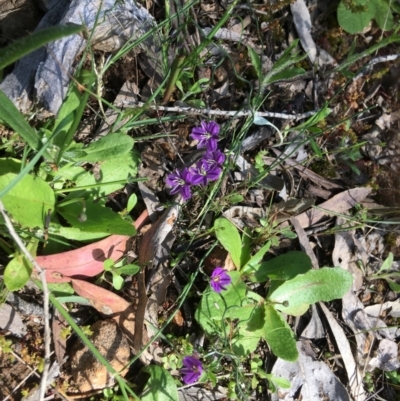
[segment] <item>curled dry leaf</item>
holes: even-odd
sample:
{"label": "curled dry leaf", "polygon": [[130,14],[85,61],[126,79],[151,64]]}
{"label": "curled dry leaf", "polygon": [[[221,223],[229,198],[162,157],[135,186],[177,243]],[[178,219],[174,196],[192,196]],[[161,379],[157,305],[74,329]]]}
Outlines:
{"label": "curled dry leaf", "polygon": [[[70,281],[71,277],[92,277],[104,271],[103,263],[105,259],[110,258],[114,260],[120,259],[126,251],[126,246],[130,236],[112,235],[104,239],[78,249],[57,254],[36,257],[36,261],[42,268],[46,270],[46,278],[47,282],[65,282]],[[135,228],[139,229],[148,216],[146,209],[135,222]]]}
{"label": "curled dry leaf", "polygon": [[112,292],[88,282],[76,279],[71,279],[72,285],[77,294],[89,300],[90,304],[98,311],[103,314],[113,318],[129,338],[132,338],[134,331],[134,326],[135,306],[116,294]]}

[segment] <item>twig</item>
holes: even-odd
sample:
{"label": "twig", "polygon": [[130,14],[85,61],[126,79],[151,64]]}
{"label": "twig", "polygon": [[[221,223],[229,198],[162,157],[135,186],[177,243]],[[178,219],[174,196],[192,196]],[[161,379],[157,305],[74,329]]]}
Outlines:
{"label": "twig", "polygon": [[16,232],[4,208],[3,204],[0,199],[0,212],[4,218],[5,224],[10,234],[26,258],[34,267],[37,271],[39,275],[43,289],[43,300],[44,322],[44,367],[41,379],[40,392],[39,401],[43,401],[44,400],[47,384],[47,378],[50,365],[50,344],[51,336],[50,338],[49,309],[49,293],[46,280],[45,271],[38,264],[27,249],[19,236]]}
{"label": "twig", "polygon": [[372,70],[372,67],[376,64],[384,62],[393,61],[400,57],[400,54],[394,54],[390,55],[378,57],[377,57],[371,60],[365,65],[360,73],[355,76],[352,80],[354,82],[361,78],[364,75],[368,73]]}
{"label": "twig", "polygon": [[227,116],[235,118],[248,117],[246,116],[262,117],[266,117],[284,119],[291,119],[298,120],[310,117],[318,112],[318,110],[311,111],[300,114],[289,114],[269,112],[261,112],[249,110],[237,111],[211,110],[213,109],[199,109],[188,106],[178,106],[172,107],[153,105],[149,105],[141,102],[135,103],[124,101],[123,103],[129,106],[143,107],[148,108],[154,110],[170,112],[175,112],[189,114],[199,114],[216,115]]}

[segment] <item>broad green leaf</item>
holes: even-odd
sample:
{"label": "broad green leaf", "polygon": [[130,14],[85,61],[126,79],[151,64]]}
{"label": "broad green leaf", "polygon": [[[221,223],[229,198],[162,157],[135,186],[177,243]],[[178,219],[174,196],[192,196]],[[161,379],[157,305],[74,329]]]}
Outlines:
{"label": "broad green leaf", "polygon": [[290,381],[284,378],[275,376],[271,374],[265,374],[265,378],[274,384],[282,388],[290,388],[291,386],[291,385]]}
{"label": "broad green leaf", "polygon": [[7,265],[4,272],[4,283],[9,291],[16,291],[24,287],[30,278],[32,271],[31,267],[24,256],[18,255],[13,258]]}
{"label": "broad green leaf", "polygon": [[120,157],[129,153],[132,149],[134,144],[134,140],[126,134],[118,133],[112,133],[91,144],[85,148],[83,148],[80,156],[74,158],[75,161],[100,162],[106,160]]}
{"label": "broad green leaf", "polygon": [[354,12],[349,9],[343,1],[340,2],[337,11],[337,16],[339,24],[343,29],[349,33],[353,34],[362,32],[363,30],[369,23],[374,16],[375,12],[374,7],[370,6],[373,1],[365,0],[352,0],[352,3],[356,6],[361,6],[365,8],[365,10],[360,12]]}
{"label": "broad green leaf", "polygon": [[84,28],[83,26],[70,24],[66,26],[59,26],[42,29],[33,33],[28,36],[14,41],[6,47],[0,50],[0,69],[2,69],[18,60],[28,54],[48,43],[67,36],[81,32]]}
{"label": "broad green leaf", "polygon": [[236,267],[240,268],[242,248],[241,238],[237,229],[230,221],[224,218],[220,218],[215,220],[214,225],[215,233],[217,238],[225,249],[229,252]]}
{"label": "broad green leaf", "polygon": [[242,245],[241,258],[240,265],[243,266],[250,260],[251,256],[251,246],[253,238],[252,239],[251,231],[249,228],[245,228],[242,234]]}
{"label": "broad green leaf", "polygon": [[[79,176],[76,181],[76,187],[82,187],[90,185],[96,185],[80,194],[87,198],[91,193],[95,197],[103,197],[124,187],[131,177],[136,177],[138,169],[139,155],[136,151],[132,151],[118,158],[110,159],[100,164],[100,178],[98,182],[92,172],[87,172]],[[75,195],[67,197],[70,199],[75,197]],[[126,182],[119,182],[115,183],[115,181],[119,181],[123,180]]]}
{"label": "broad green leaf", "polygon": [[294,334],[287,323],[283,318],[281,314],[276,311],[272,305],[265,305],[265,315],[264,336],[274,354],[282,359],[289,361],[296,361],[298,357],[298,353],[294,336]]}
{"label": "broad green leaf", "polygon": [[139,272],[140,268],[138,265],[133,264],[129,264],[124,266],[123,266],[116,269],[117,270],[119,274],[130,275],[134,275]]}
{"label": "broad green leaf", "polygon": [[165,369],[159,366],[154,365],[150,365],[143,369],[143,371],[151,375],[143,392],[141,397],[141,401],[179,401],[177,387],[173,378],[169,372]]}
{"label": "broad green leaf", "polygon": [[246,299],[246,294],[247,288],[241,279],[239,272],[229,272],[232,282],[227,288],[227,290],[223,291],[219,294],[213,291],[209,286],[207,292],[204,293],[200,303],[195,313],[195,317],[204,330],[208,334],[221,334],[222,327],[226,328],[226,323],[225,319],[230,313],[238,310],[238,307],[242,306]]}
{"label": "broad green leaf", "polygon": [[259,329],[255,331],[249,331],[244,328],[240,327],[237,333],[232,340],[232,348],[234,352],[237,356],[242,356],[246,357],[255,351],[260,340],[264,336],[264,332],[263,328]]}
{"label": "broad green leaf", "polygon": [[259,264],[254,273],[254,280],[258,282],[263,282],[269,279],[274,280],[289,280],[302,273],[309,271],[312,267],[310,258],[304,252],[296,251],[291,251],[276,257],[263,263]]}
{"label": "broad green leaf", "polygon": [[[40,178],[29,175],[25,175],[7,194],[1,197],[5,208],[15,221],[23,226],[31,228],[38,227],[44,228],[44,220],[49,210],[54,210],[55,206],[55,198],[53,190],[45,181]],[[14,180],[17,175],[9,173],[0,177],[0,188],[4,188]]]}
{"label": "broad green leaf", "polygon": [[374,0],[373,2],[375,6],[375,11],[374,18],[376,21],[380,29],[385,30],[390,30],[394,28],[394,22],[392,13],[388,2],[384,0]]}
{"label": "broad green leaf", "polygon": [[41,138],[37,133],[27,122],[24,117],[19,111],[16,107],[6,95],[0,90],[0,118],[5,124],[11,128],[22,137],[25,142],[32,148],[38,151],[42,145]]}
{"label": "broad green leaf", "polygon": [[118,214],[112,211],[110,208],[104,207],[98,202],[94,203],[93,199],[89,199],[84,203],[86,210],[83,209],[83,204],[80,202],[75,202],[58,208],[57,210],[68,222],[71,226],[79,229],[83,232],[92,232],[123,235],[132,236],[136,233],[135,227],[129,222],[125,220]]}
{"label": "broad green leaf", "polygon": [[268,295],[268,299],[275,304],[275,308],[285,313],[295,315],[301,315],[304,311],[304,305],[309,305],[321,301],[330,301],[334,299],[340,299],[350,288],[352,284],[352,275],[348,272],[339,267],[331,268],[325,267],[318,270],[311,270],[304,274],[299,275],[292,279],[285,282]]}
{"label": "broad green leaf", "polygon": [[271,241],[268,241],[256,254],[252,256],[248,262],[243,266],[242,270],[242,274],[247,274],[255,272],[259,266],[260,263],[264,256],[269,250],[271,245]]}
{"label": "broad green leaf", "polygon": [[21,168],[21,161],[16,159],[10,158],[3,158],[1,159],[0,160],[0,176],[8,173],[12,173],[17,174],[20,172]]}

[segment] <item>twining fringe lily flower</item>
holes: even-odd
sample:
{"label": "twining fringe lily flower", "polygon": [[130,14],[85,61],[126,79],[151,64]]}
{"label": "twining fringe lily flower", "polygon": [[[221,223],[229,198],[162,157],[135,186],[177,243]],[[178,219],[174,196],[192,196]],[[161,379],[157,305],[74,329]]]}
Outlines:
{"label": "twining fringe lily flower", "polygon": [[221,167],[214,163],[210,163],[204,158],[197,162],[195,167],[190,169],[192,176],[192,185],[207,185],[208,181],[214,181],[218,179],[221,173],[222,169]]}
{"label": "twining fringe lily flower", "polygon": [[219,137],[220,126],[216,122],[212,121],[208,123],[202,121],[200,127],[194,127],[192,130],[191,137],[194,139],[199,141],[197,147],[200,148],[206,147],[205,148],[210,151],[213,151],[217,149],[217,144]]}
{"label": "twining fringe lily flower", "polygon": [[171,187],[170,194],[175,194],[179,192],[185,201],[191,198],[191,192],[190,187],[192,184],[193,177],[189,170],[190,169],[185,168],[181,171],[177,170],[175,172],[168,175],[166,180],[166,184]]}
{"label": "twining fringe lily flower", "polygon": [[211,165],[215,165],[222,166],[225,160],[225,156],[219,149],[212,151],[208,151],[203,158],[203,160],[204,160]]}
{"label": "twining fringe lily flower", "polygon": [[223,170],[222,165],[225,160],[225,156],[221,151],[217,149],[217,144],[219,137],[220,127],[216,122],[212,121],[208,123],[201,121],[201,126],[193,128],[191,137],[199,141],[198,148],[205,147],[206,152],[203,158],[197,162],[195,166],[189,169],[185,168],[181,171],[177,170],[173,173],[167,176],[166,183],[171,189],[170,193],[173,195],[179,192],[185,201],[191,198],[191,185],[205,185],[209,182],[217,180],[220,176]]}
{"label": "twining fringe lily flower", "polygon": [[197,382],[201,375],[203,371],[203,367],[201,362],[200,361],[200,360],[193,356],[187,356],[183,358],[183,363],[184,367],[181,369],[181,373],[183,377],[183,382],[186,384],[191,384]]}
{"label": "twining fringe lily flower", "polygon": [[218,293],[219,293],[224,290],[226,290],[226,288],[231,282],[231,278],[227,273],[222,267],[216,267],[213,272],[211,276],[210,284],[214,291]]}

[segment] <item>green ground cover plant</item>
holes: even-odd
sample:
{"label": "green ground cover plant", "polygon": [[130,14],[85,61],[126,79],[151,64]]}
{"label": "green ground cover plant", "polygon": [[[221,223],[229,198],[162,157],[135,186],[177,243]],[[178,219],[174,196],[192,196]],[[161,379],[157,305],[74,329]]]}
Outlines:
{"label": "green ground cover plant", "polygon": [[[254,393],[291,387],[289,381],[268,371],[260,350],[267,350],[270,358],[296,362],[299,357],[296,333],[288,322],[288,316],[304,316],[314,304],[342,299],[353,286],[352,274],[340,267],[325,263],[317,270],[306,252],[292,249],[276,256],[276,248],[283,238],[297,240],[297,235],[287,227],[282,227],[273,212],[258,218],[256,226],[241,228],[222,215],[223,210],[235,204],[244,204],[248,192],[254,189],[271,190],[263,181],[275,167],[263,161],[272,154],[269,148],[259,148],[250,156],[256,171],[228,190],[222,184],[239,171],[236,162],[243,141],[255,127],[265,126],[272,129],[276,139],[272,148],[296,142],[293,152],[306,145],[311,159],[326,160],[334,155],[357,176],[362,172],[357,164],[362,158],[361,149],[366,142],[360,142],[348,147],[346,136],[340,139],[337,146],[327,150],[324,142],[336,127],[347,123],[344,115],[338,123],[331,120],[332,108],[328,100],[307,120],[286,126],[257,114],[271,95],[272,85],[301,76],[307,72],[304,65],[307,54],[299,49],[299,40],[294,40],[281,51],[270,70],[266,72],[262,57],[253,47],[240,45],[251,73],[236,78],[247,92],[241,108],[250,112],[240,121],[224,117],[220,125],[214,118],[191,118],[187,123],[190,133],[186,138],[197,155],[196,160],[181,157],[178,163],[162,160],[165,175],[156,182],[163,201],[158,206],[160,210],[176,207],[180,214],[171,224],[179,233],[179,247],[168,250],[168,275],[180,270],[186,279],[167,314],[160,314],[158,322],[145,321],[155,334],[137,349],[126,368],[137,367],[154,344],[160,342],[164,348],[158,362],[139,366],[140,381],[132,382],[124,377],[93,344],[91,333],[85,332],[71,315],[76,304],[86,308],[111,294],[116,295],[100,304],[115,313],[117,307],[136,304],[126,283],[138,283],[154,260],[138,261],[123,253],[117,257],[106,254],[94,271],[82,265],[75,275],[83,275],[86,281],[66,273],[62,283],[53,284],[47,275],[50,304],[58,311],[74,334],[107,369],[117,383],[102,389],[98,399],[114,400],[178,401],[180,391],[200,383],[209,388],[222,384],[228,399],[248,400]],[[57,116],[32,124],[0,90],[0,122],[18,135],[2,142],[0,162],[0,200],[7,213],[0,216],[0,249],[7,258],[1,285],[4,293],[22,290],[32,280],[41,291],[46,292],[24,250],[34,257],[51,256],[97,244],[114,236],[137,238],[138,209],[143,208],[137,192],[128,195],[121,209],[110,207],[110,202],[125,186],[150,179],[137,177],[142,163],[139,149],[144,141],[176,137],[170,132],[155,133],[148,127],[159,127],[180,119],[187,119],[187,115],[155,115],[149,107],[154,100],[165,106],[174,95],[187,107],[206,108],[206,99],[201,95],[214,85],[210,78],[197,78],[197,64],[204,61],[204,50],[231,15],[238,1],[228,6],[219,21],[199,45],[177,55],[169,68],[167,38],[162,45],[166,77],[141,107],[117,111],[116,130],[95,141],[83,141],[76,137],[77,129],[95,100],[99,105],[99,115],[104,114],[102,106],[117,109],[102,97],[98,85],[111,67],[145,38],[129,42],[99,69],[89,44]],[[356,10],[341,0],[338,11],[338,23],[350,33],[360,32],[374,18],[381,29],[390,30],[394,25],[391,9],[384,0],[368,3],[351,1]],[[48,30],[13,45],[0,53],[0,70],[31,51],[62,36],[80,32],[85,28],[73,26]],[[357,74],[352,69],[353,63],[400,39],[394,33],[361,53],[349,53],[347,59],[332,70],[349,82]],[[367,279],[385,279],[393,291],[398,291],[397,272],[391,271],[394,256],[390,253],[377,273]],[[193,311],[193,330],[184,332],[171,329],[173,319],[187,303]],[[168,9],[159,29],[166,39],[176,17]],[[214,250],[222,251],[227,258],[207,269],[207,261]],[[9,354],[11,342],[0,336],[1,351]],[[194,4],[187,4],[177,13],[191,19],[190,7]],[[205,238],[209,241],[199,253],[193,244]],[[378,6],[387,11],[385,21],[374,12]],[[398,385],[398,377],[392,372],[386,376],[394,385]],[[196,268],[186,271],[182,266],[193,262]],[[15,235],[9,230],[7,214],[15,229]],[[16,245],[15,236],[22,240],[23,248]],[[203,336],[203,342],[195,340],[195,336]],[[135,128],[141,135],[130,135]]]}

